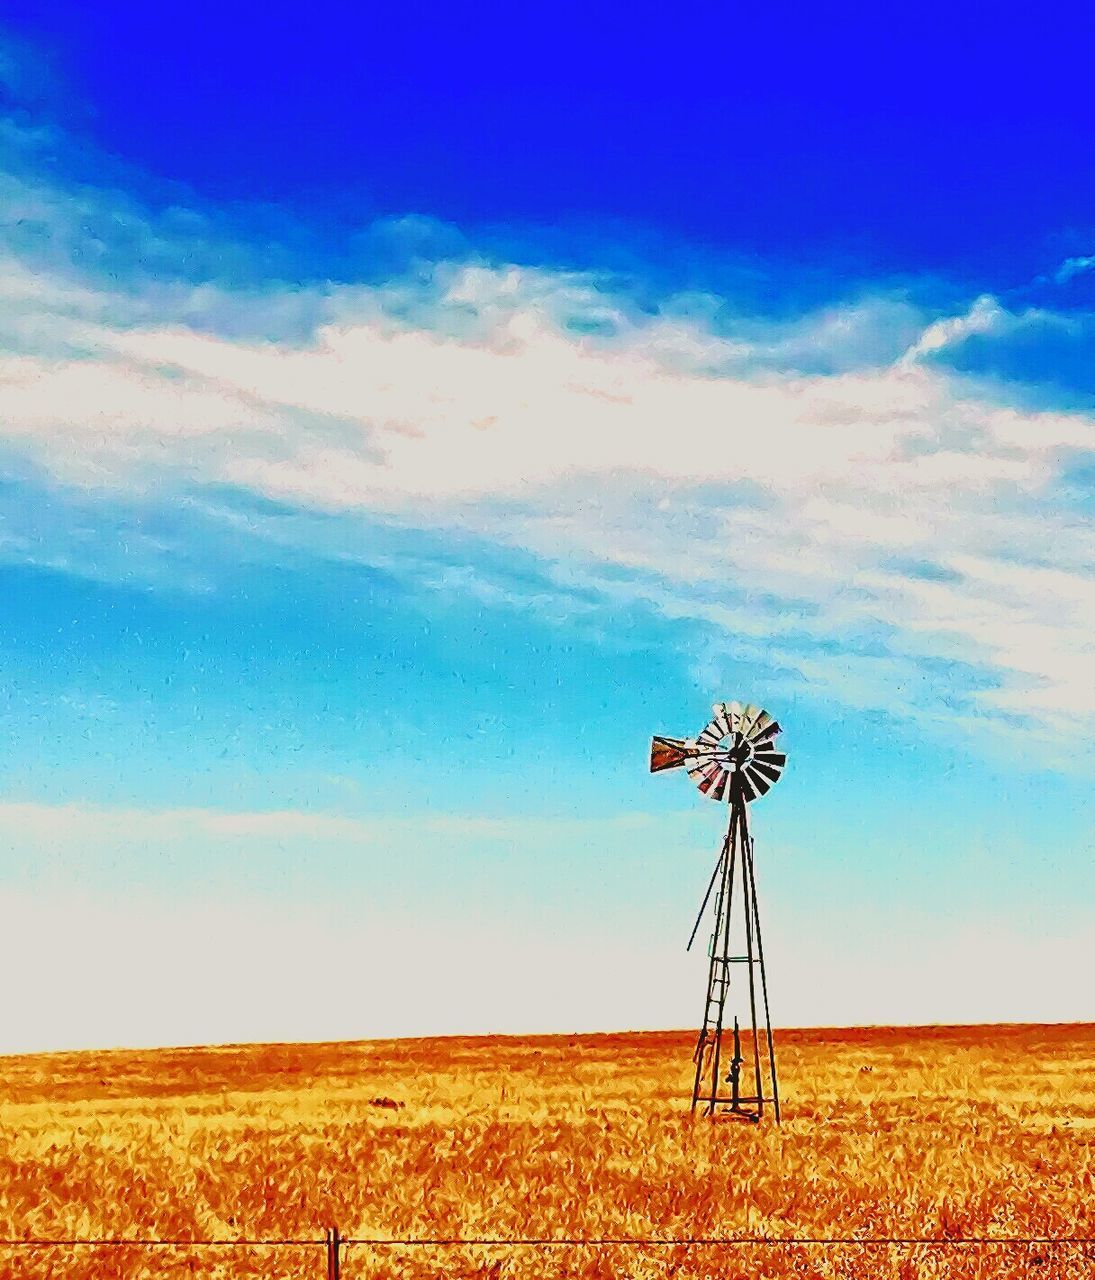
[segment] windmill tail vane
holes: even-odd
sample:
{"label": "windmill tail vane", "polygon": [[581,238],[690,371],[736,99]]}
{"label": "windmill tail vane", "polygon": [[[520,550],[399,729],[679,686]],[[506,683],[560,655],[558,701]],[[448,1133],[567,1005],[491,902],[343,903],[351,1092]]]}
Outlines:
{"label": "windmill tail vane", "polygon": [[[714,893],[714,925],[708,948],[709,963],[704,1015],[694,1054],[693,1112],[702,1104],[705,1116],[729,1116],[759,1122],[768,1103],[778,1124],[781,1118],[755,875],[753,843],[749,830],[748,804],[767,793],[783,772],[787,756],[775,748],[781,725],[765,711],[753,704],[715,703],[713,718],[694,740],[654,735],[650,755],[651,774],[683,767],[705,797],[728,804],[728,828],[688,945],[689,950]],[[735,996],[744,1004],[743,1014],[752,1036],[745,1046],[736,1014],[733,1027],[733,1052],[727,1076],[720,1077],[726,1009]],[[739,966],[746,966],[742,980],[730,983]],[[763,1042],[758,1010],[758,995],[763,1012]]]}

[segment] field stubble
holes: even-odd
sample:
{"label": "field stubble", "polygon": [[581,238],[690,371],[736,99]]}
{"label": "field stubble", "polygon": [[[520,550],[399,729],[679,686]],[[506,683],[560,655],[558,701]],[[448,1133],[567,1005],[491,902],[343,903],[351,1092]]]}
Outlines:
{"label": "field stubble", "polygon": [[[693,1121],[688,1112],[691,1035],[676,1033],[485,1038],[62,1054],[0,1059],[0,1234],[5,1237],[312,1238],[333,1222],[349,1237],[685,1238],[738,1236],[809,1237],[1095,1237],[1095,1026],[790,1031],[777,1034],[784,1126]],[[350,1245],[343,1263],[344,1280],[434,1277],[809,1277],[856,1280],[1043,1276],[1051,1280],[1095,1277],[1095,1245],[954,1246],[897,1246],[407,1247]],[[78,1248],[1,1252],[3,1276],[79,1279],[322,1277],[323,1249]]]}

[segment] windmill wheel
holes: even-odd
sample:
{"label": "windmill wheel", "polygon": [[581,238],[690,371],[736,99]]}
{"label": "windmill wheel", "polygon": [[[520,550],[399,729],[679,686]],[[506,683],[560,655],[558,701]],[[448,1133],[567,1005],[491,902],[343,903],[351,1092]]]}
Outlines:
{"label": "windmill wheel", "polygon": [[775,741],[781,726],[765,711],[753,704],[715,703],[713,719],[695,739],[685,740],[655,737],[652,744],[650,768],[652,772],[683,765],[702,793],[715,801],[729,800],[738,791],[747,802],[765,794],[780,776],[786,762],[786,755],[775,750]]}

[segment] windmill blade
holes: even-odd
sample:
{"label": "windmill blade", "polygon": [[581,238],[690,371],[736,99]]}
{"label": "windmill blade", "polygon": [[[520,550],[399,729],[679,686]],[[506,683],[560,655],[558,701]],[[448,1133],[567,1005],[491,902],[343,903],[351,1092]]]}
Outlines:
{"label": "windmill blade", "polygon": [[710,798],[714,798],[713,792],[717,788],[723,788],[729,772],[721,765],[713,762],[707,766],[703,772],[703,777],[698,784],[700,790]]}
{"label": "windmill blade", "polygon": [[698,736],[697,743],[700,746],[706,746],[712,748],[718,744],[725,735],[721,728],[718,718],[710,722]]}
{"label": "windmill blade", "polygon": [[728,710],[731,730],[736,731],[739,727],[742,710],[741,703],[734,701],[729,704]]}
{"label": "windmill blade", "polygon": [[707,795],[723,767],[717,762],[707,760],[699,762],[694,768],[688,770],[689,774],[703,794]]}
{"label": "windmill blade", "polygon": [[762,710],[752,726],[748,735],[749,740],[755,744],[771,739],[780,732],[780,726],[770,714]]}
{"label": "windmill blade", "polygon": [[755,752],[754,759],[755,762],[769,765],[779,770],[785,766],[787,756],[785,754],[767,750]]}
{"label": "windmill blade", "polygon": [[770,788],[772,783],[763,776],[759,768],[752,764],[747,766],[744,771],[746,776],[756,791],[758,795],[765,795]]}
{"label": "windmill blade", "polygon": [[746,704],[742,712],[741,720],[738,727],[743,736],[747,739],[751,737],[751,733],[758,718],[764,714],[763,710],[759,707],[752,704]]}
{"label": "windmill blade", "polygon": [[719,782],[707,792],[708,797],[715,801],[719,801],[723,800],[727,793],[728,785],[731,775],[728,769],[720,768],[721,774]]}
{"label": "windmill blade", "polygon": [[752,724],[749,736],[754,738],[770,725],[774,723],[774,719],[766,710],[760,710]]}
{"label": "windmill blade", "polygon": [[768,727],[758,732],[750,740],[752,746],[756,749],[772,750],[775,746],[775,739],[781,731],[781,727],[777,722],[773,722]]}
{"label": "windmill blade", "polygon": [[683,740],[658,736],[654,736],[651,743],[650,768],[651,773],[682,766],[686,758],[685,744]]}
{"label": "windmill blade", "polygon": [[756,770],[771,783],[778,781],[782,772],[782,768],[769,765],[762,761],[758,761],[754,760],[749,767]]}
{"label": "windmill blade", "polygon": [[781,773],[781,769],[762,762],[755,758],[748,766],[749,770],[754,771],[767,779],[769,783],[777,781]]}
{"label": "windmill blade", "polygon": [[721,738],[729,735],[732,731],[732,727],[730,721],[729,709],[726,703],[717,703],[713,705],[714,719],[711,725],[717,725],[721,730]]}

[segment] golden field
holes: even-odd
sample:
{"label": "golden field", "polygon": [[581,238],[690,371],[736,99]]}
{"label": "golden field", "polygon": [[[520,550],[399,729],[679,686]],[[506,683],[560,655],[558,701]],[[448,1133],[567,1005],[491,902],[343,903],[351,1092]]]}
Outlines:
{"label": "golden field", "polygon": [[[0,1234],[5,1237],[320,1238],[327,1223],[351,1237],[846,1237],[1095,1236],[1095,1026],[785,1031],[776,1035],[785,1124],[714,1123],[689,1117],[691,1032],[528,1038],[481,1038],[58,1054],[0,1059]],[[415,1247],[350,1245],[343,1256],[342,1277],[858,1277],[1046,1277],[1051,1280],[1095,1277],[1095,1243],[1052,1246],[664,1245]],[[78,1280],[151,1277],[324,1277],[323,1248],[74,1247],[46,1250],[2,1248],[0,1275]]]}

